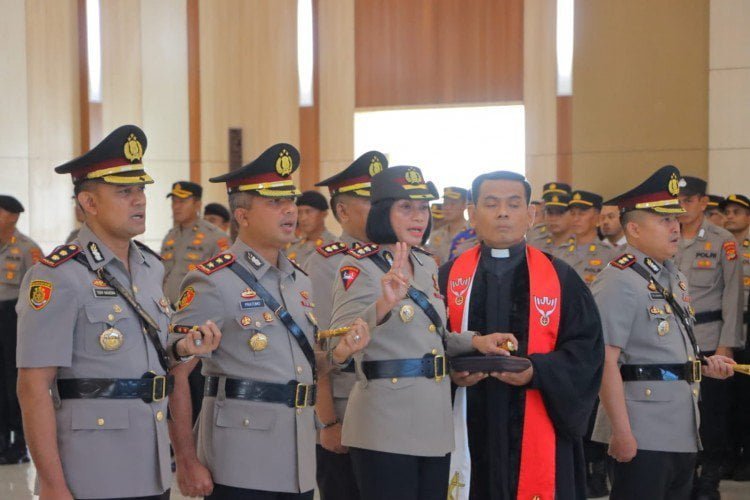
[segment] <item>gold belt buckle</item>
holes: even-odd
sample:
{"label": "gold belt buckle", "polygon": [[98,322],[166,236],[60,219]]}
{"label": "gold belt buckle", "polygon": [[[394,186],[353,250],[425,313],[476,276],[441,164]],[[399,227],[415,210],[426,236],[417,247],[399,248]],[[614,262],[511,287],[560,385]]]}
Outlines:
{"label": "gold belt buckle", "polygon": [[[310,386],[307,384],[298,383],[296,387],[295,394],[295,408],[299,409],[304,408],[308,406],[308,398]],[[300,404],[300,392],[303,387],[304,389],[304,398],[302,404]]]}
{"label": "gold belt buckle", "polygon": [[701,364],[700,360],[694,360],[692,363],[693,378],[693,382],[697,382],[697,383],[701,382],[702,378]]}
{"label": "gold belt buckle", "polygon": [[[446,374],[446,359],[444,355],[436,355],[434,358],[434,377],[436,382],[440,383]],[[439,369],[442,368],[442,371]]]}
{"label": "gold belt buckle", "polygon": [[[157,402],[165,399],[167,391],[167,379],[165,375],[158,375],[153,377],[152,388],[152,402]],[[161,396],[158,395],[157,386],[157,381],[161,381]]]}

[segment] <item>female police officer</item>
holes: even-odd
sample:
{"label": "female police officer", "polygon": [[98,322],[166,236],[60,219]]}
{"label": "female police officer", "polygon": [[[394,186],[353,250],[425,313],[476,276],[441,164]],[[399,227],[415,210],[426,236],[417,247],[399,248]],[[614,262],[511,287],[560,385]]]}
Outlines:
{"label": "female police officer", "polygon": [[372,178],[371,209],[368,217],[366,231],[371,243],[352,250],[342,261],[334,288],[332,327],[344,326],[357,317],[363,317],[370,327],[372,341],[363,351],[355,356],[357,379],[346,411],[342,442],[349,447],[355,474],[363,499],[444,499],[447,493],[450,453],[454,447],[450,392],[450,381],[446,379],[445,351],[452,355],[478,350],[484,353],[509,354],[500,347],[506,340],[516,341],[510,333],[476,336],[473,332],[449,333],[445,332],[445,308],[438,289],[436,262],[418,246],[428,239],[430,228],[430,212],[428,201],[437,198],[437,192],[432,182],[425,182],[419,168],[400,166],[383,171]]}

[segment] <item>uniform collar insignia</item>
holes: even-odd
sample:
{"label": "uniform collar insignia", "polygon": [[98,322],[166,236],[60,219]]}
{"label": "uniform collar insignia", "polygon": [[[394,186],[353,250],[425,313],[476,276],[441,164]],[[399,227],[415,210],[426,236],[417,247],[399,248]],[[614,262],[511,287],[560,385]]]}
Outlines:
{"label": "uniform collar insignia", "polygon": [[96,263],[100,263],[105,260],[96,242],[92,241],[88,243],[87,247],[91,256]]}
{"label": "uniform collar insignia", "polygon": [[263,261],[251,250],[246,251],[246,259],[255,270],[260,270],[263,266]]}
{"label": "uniform collar insignia", "polygon": [[649,269],[651,269],[654,273],[658,273],[661,269],[662,268],[649,257],[644,258],[644,262]]}

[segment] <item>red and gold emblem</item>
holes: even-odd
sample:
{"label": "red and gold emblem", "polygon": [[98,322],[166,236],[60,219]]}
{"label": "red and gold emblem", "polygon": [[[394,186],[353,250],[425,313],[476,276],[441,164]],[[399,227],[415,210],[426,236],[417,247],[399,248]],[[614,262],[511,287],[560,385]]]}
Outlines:
{"label": "red and gold emblem", "polygon": [[50,302],[53,286],[51,282],[40,280],[35,280],[30,283],[29,292],[29,298],[32,308],[36,310],[40,310],[46,306]]}
{"label": "red and gold emblem", "polygon": [[183,310],[191,304],[195,297],[195,291],[193,287],[189,286],[183,291],[178,302],[177,306],[177,310]]}

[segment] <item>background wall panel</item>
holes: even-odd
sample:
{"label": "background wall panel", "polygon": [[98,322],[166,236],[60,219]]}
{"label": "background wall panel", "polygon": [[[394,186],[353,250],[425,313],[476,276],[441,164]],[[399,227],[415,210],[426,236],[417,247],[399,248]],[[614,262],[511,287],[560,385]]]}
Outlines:
{"label": "background wall panel", "polygon": [[476,0],[469,2],[457,0],[359,0],[355,2],[356,92],[356,107],[372,107],[513,101],[521,101],[523,94],[523,0]]}

